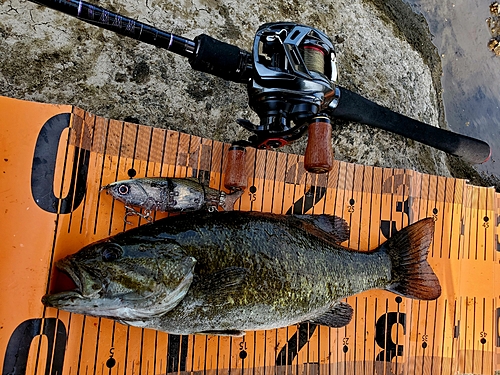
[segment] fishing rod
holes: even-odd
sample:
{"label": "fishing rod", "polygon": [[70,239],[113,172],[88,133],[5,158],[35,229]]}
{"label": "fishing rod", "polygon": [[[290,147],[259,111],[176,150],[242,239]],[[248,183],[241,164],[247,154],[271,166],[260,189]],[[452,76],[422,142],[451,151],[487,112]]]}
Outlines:
{"label": "fishing rod", "polygon": [[289,22],[266,23],[259,27],[255,35],[252,53],[203,34],[192,40],[165,31],[81,0],[29,0],[36,3],[70,15],[88,23],[169,51],[187,58],[192,68],[230,81],[247,84],[249,104],[259,117],[260,123],[254,124],[247,120],[237,119],[238,124],[254,134],[248,139],[233,142],[228,153],[225,188],[237,190],[246,187],[245,162],[246,147],[265,149],[275,149],[295,141],[308,132],[308,141],[303,167],[310,172],[323,173],[330,171],[333,165],[332,128],[330,119],[334,118],[361,123],[401,135],[463,159],[473,165],[487,161],[491,154],[490,146],[484,141],[432,126],[390,110],[336,84],[337,74],[335,49],[330,38],[316,28]]}

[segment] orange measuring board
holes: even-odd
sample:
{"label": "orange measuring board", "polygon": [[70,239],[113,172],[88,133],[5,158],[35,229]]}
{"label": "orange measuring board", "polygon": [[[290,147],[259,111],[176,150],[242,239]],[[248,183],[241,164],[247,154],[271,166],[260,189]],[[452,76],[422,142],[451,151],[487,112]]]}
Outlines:
{"label": "orange measuring board", "polygon": [[[343,245],[359,251],[373,249],[398,230],[422,218],[434,217],[435,234],[428,258],[442,285],[442,295],[435,302],[406,299],[386,291],[369,291],[350,297],[346,301],[355,309],[353,319],[347,326],[337,329],[311,324],[302,324],[275,330],[250,332],[243,337],[225,337],[200,335],[180,336],[123,325],[107,319],[73,314],[42,306],[41,298],[54,284],[52,269],[55,261],[77,251],[85,245],[146,222],[138,216],[128,217],[133,226],[124,224],[125,206],[99,191],[102,186],[131,176],[198,177],[213,188],[222,189],[228,144],[167,130],[102,118],[71,106],[42,104],[0,97],[1,201],[0,302],[0,366],[3,375],[118,375],[211,374],[216,375],[315,374],[492,374],[500,370],[500,261],[499,222],[500,196],[491,188],[470,186],[463,180],[428,175],[409,170],[380,168],[335,161],[331,172],[322,176],[305,172],[302,156],[266,150],[248,149],[246,163],[248,187],[234,209],[281,213],[326,213],[344,218],[350,225],[350,237]],[[156,212],[155,220],[166,215]]]}

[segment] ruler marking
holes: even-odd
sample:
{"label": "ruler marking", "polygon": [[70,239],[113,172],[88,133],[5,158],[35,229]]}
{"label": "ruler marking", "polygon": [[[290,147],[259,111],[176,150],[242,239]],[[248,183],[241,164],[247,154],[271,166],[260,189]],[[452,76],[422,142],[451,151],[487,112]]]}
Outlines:
{"label": "ruler marking", "polygon": [[465,317],[464,322],[465,320],[464,329],[464,341],[463,339],[464,345],[464,357],[463,369],[464,373],[466,370],[467,350],[467,343],[468,323],[468,296],[466,296],[465,299]]}
{"label": "ruler marking", "polygon": [[[475,260],[478,260],[478,248],[477,244],[478,240],[479,232],[479,216],[478,216],[475,221],[475,237],[470,239],[477,245],[475,246],[474,245],[475,251]],[[475,198],[476,196],[477,206],[476,213],[479,213],[479,211],[481,207],[481,195],[479,191],[475,188],[473,189]],[[476,215],[472,214],[473,218]]]}
{"label": "ruler marking", "polygon": [[419,325],[420,319],[420,308],[421,302],[419,299],[417,302],[416,300],[417,306],[417,321],[416,319],[417,324],[417,328],[416,341],[414,359],[415,357],[414,375],[416,374],[416,366],[418,355],[417,357],[419,338],[419,333],[420,323]]}
{"label": "ruler marking", "polygon": [[262,179],[263,180],[261,196],[261,201],[260,206],[261,204],[261,210],[263,210],[265,206],[265,189],[267,188],[268,174],[268,162],[269,150],[266,149],[264,152],[265,153],[264,160],[264,175]]}
{"label": "ruler marking", "polygon": [[353,351],[354,375],[356,374],[356,363],[357,355],[356,357],[357,351],[356,352],[357,347],[357,327],[358,323],[357,321],[358,317],[357,313],[358,309],[358,297],[355,297],[355,302],[354,319],[354,338]]}
{"label": "ruler marking", "polygon": [[[438,349],[438,346],[436,344],[436,325],[437,319],[435,317],[434,321],[433,325],[432,344],[432,349],[430,373],[433,374],[434,363],[435,355],[435,349]],[[434,317],[438,316],[438,306],[437,302],[434,301],[435,308],[434,311]]]}
{"label": "ruler marking", "polygon": [[[438,188],[438,180],[437,176],[435,176],[431,175],[430,179],[429,190],[428,188],[427,207],[427,214],[428,216],[431,211],[434,215],[434,210],[436,207],[437,194]],[[437,241],[432,241],[430,249],[431,249],[431,257],[434,257],[434,252],[435,248],[434,243]],[[433,185],[433,181],[435,181],[433,188],[434,188],[434,194],[431,194],[431,186]],[[429,205],[433,206],[435,207],[430,209]],[[431,196],[434,195],[434,197]]]}
{"label": "ruler marking", "polygon": [[[90,151],[93,147],[97,116],[93,116],[92,132],[89,149],[84,152],[82,165],[87,165],[87,174],[89,169],[91,155]],[[82,233],[83,225],[85,214],[85,210],[87,206],[87,201],[89,198],[89,194],[85,194],[83,201],[82,212],[80,223],[80,228],[79,232]],[[73,196],[73,203],[76,199],[77,185],[77,179],[75,179],[75,193]],[[78,163],[77,172],[78,176],[78,171],[80,163]],[[83,146],[81,149],[82,150],[86,149]],[[87,129],[87,127],[84,128]],[[88,156],[88,161],[87,159]]]}
{"label": "ruler marking", "polygon": [[[452,222],[450,230],[450,238],[453,238],[453,230],[454,228],[453,221],[455,206],[455,195],[454,193],[452,201],[451,214]],[[448,259],[450,260],[451,258],[452,246],[453,248],[452,243],[454,241],[450,241],[449,245],[448,254]],[[456,180],[454,178],[452,181],[454,186],[453,187],[453,191],[455,191],[456,184]],[[450,181],[448,178],[447,182]],[[444,221],[443,219],[443,223],[444,225]]]}
{"label": "ruler marking", "polygon": [[[443,186],[444,193],[442,209],[441,222],[441,239],[445,233],[445,224],[444,226],[445,220],[445,215],[444,215],[447,203],[447,198],[448,200],[447,194],[447,190],[446,186],[449,178],[445,178],[444,181],[444,188]],[[440,253],[439,257],[443,259],[443,250],[442,241],[440,241],[441,245],[440,246]]]}
{"label": "ruler marking", "polygon": [[[167,131],[164,130],[159,133],[163,135],[163,140],[161,146],[159,146],[160,148],[161,157],[159,160],[159,168],[158,177],[164,177],[163,174],[164,160],[166,152],[167,138]],[[156,221],[158,212],[156,210],[152,212],[153,217],[153,221]],[[155,128],[153,131],[159,132],[160,130],[161,129]],[[154,138],[159,140],[160,136],[161,135],[159,135]],[[161,369],[161,364],[160,367]]]}
{"label": "ruler marking", "polygon": [[[258,151],[255,151],[253,163],[252,180],[252,185],[255,186],[256,175],[257,165]],[[250,211],[253,211],[254,209],[254,201],[252,200],[250,200]]]}
{"label": "ruler marking", "polygon": [[[124,132],[124,124],[122,121],[120,124],[121,128],[119,145],[118,147],[117,164],[115,168],[115,181],[118,181],[119,167],[121,163],[121,153],[123,140]],[[111,205],[110,222],[109,226],[108,235],[111,235],[114,216],[114,211],[115,201],[113,198]]]}
{"label": "ruler marking", "polygon": [[[72,175],[78,175],[78,169],[80,164],[81,152],[83,149],[82,145],[83,145],[85,133],[86,126],[85,125],[86,121],[90,115],[88,112],[84,112],[84,116],[83,120],[81,124],[81,129],[75,128],[75,132],[81,131],[74,136],[79,137],[79,141],[75,139],[75,151],[74,159],[77,162],[72,166],[76,169],[72,171]],[[70,233],[71,226],[73,217],[73,209],[69,214],[68,233]],[[70,185],[70,190],[73,189],[76,193],[77,179],[75,178],[71,187]],[[75,193],[72,197],[71,207],[74,207],[75,197]]]}
{"label": "ruler marking", "polygon": [[83,315],[82,330],[81,328],[80,338],[80,342],[78,359],[77,366],[77,375],[81,374],[80,373],[80,369],[82,358],[82,351],[84,339],[85,325],[87,316],[85,315]]}
{"label": "ruler marking", "polygon": [[446,328],[447,308],[447,304],[448,300],[446,298],[444,301],[444,312],[443,329],[443,333],[441,343],[441,352],[440,369],[440,373],[443,373],[444,350],[445,346],[445,336]]}
{"label": "ruler marking", "polygon": [[101,326],[101,319],[99,316],[98,321],[97,332],[96,343],[96,347],[94,359],[93,374],[94,375],[96,374],[96,370],[97,362],[99,347],[100,332]]}
{"label": "ruler marking", "polygon": [[284,184],[284,185],[282,193],[281,212],[279,213],[284,214],[285,212],[284,213],[285,204],[285,196],[287,188],[286,186],[287,184],[287,177],[286,179],[288,172],[289,165],[288,167],[289,162],[289,158],[287,155],[283,155],[283,157],[285,160],[284,179],[283,178]]}
{"label": "ruler marking", "polygon": [[[102,159],[101,168],[100,166],[101,171],[99,175],[99,187],[100,189],[103,185],[103,181],[104,169],[106,157],[109,129],[109,120],[107,120],[106,123],[106,129],[104,142],[103,149],[103,154],[101,155]],[[99,210],[100,204],[101,194],[98,194],[95,212],[94,231],[93,230],[94,236],[97,232],[97,227]]]}
{"label": "ruler marking", "polygon": [[124,367],[123,374],[125,375],[127,374],[128,360],[129,345],[130,331],[131,327],[129,326],[127,326],[126,333],[125,346],[125,350]]}
{"label": "ruler marking", "polygon": [[[278,156],[275,152],[274,157],[275,160],[274,165],[274,177],[272,187],[272,194],[270,211],[273,212],[274,212],[274,203],[276,187],[277,180],[276,176],[277,178],[278,159]],[[268,366],[265,366],[265,370],[266,368]]]}
{"label": "ruler marking", "polygon": [[363,344],[363,374],[365,375],[366,373],[366,353],[367,333],[367,322],[368,314],[367,316],[368,310],[367,297],[364,298],[365,303],[364,316],[364,326],[363,339],[364,337]]}
{"label": "ruler marking", "polygon": [[151,155],[153,137],[153,129],[155,129],[151,127],[150,129],[150,133],[148,145],[148,149],[146,159],[146,165],[145,170],[146,168],[145,176],[148,177],[149,177],[149,167]]}
{"label": "ruler marking", "polygon": [[[481,373],[483,373],[484,367],[484,355],[485,355],[484,351],[487,341],[484,341],[484,345],[482,340],[481,339],[483,338],[485,331],[485,310],[486,304],[485,299],[483,296],[482,310],[482,314],[479,312],[477,312],[477,315],[482,315],[482,324],[481,329],[479,333],[479,337],[480,339],[478,344],[480,349],[479,348],[477,352],[481,352],[480,357],[480,363]],[[477,302],[478,304],[478,309],[479,307],[479,298]],[[477,340],[476,336],[475,335],[475,340]],[[478,354],[479,357],[479,353]]]}

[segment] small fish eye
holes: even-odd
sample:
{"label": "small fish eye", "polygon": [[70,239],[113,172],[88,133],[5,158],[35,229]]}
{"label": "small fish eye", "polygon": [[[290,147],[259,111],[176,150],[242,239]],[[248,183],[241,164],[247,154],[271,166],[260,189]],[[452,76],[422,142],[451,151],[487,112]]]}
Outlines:
{"label": "small fish eye", "polygon": [[124,195],[128,193],[129,191],[129,187],[127,185],[123,184],[118,187],[118,192],[122,195]]}
{"label": "small fish eye", "polygon": [[107,244],[104,248],[102,252],[102,257],[103,261],[110,262],[114,261],[118,259],[122,256],[123,252],[122,248],[119,245],[115,244]]}

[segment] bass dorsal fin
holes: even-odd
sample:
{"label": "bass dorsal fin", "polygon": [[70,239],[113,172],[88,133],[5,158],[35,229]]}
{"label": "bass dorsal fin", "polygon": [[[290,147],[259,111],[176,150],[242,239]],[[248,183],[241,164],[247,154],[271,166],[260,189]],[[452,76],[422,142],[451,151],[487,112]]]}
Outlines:
{"label": "bass dorsal fin", "polygon": [[302,229],[325,241],[338,244],[348,240],[350,233],[348,223],[343,218],[322,214],[320,215],[293,215],[298,221],[297,225]]}

